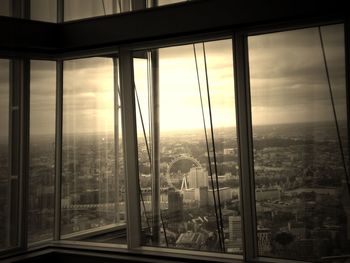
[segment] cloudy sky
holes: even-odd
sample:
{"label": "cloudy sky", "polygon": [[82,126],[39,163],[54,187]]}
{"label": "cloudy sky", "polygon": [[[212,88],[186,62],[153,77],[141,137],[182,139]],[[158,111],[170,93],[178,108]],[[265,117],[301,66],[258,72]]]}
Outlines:
{"label": "cloudy sky", "polygon": [[[323,121],[333,121],[331,104],[317,28],[306,29],[248,37],[253,124],[266,124]],[[64,132],[108,132],[113,130],[113,61],[107,58],[91,58],[64,62]],[[160,61],[159,65],[160,81],[160,126],[163,131],[199,128],[203,127],[197,79],[196,67],[192,45],[173,47],[159,49]],[[234,88],[231,39],[205,43],[207,57],[208,75],[212,107],[214,127],[235,126]],[[55,66],[54,62],[32,61],[31,68],[31,128],[32,134],[54,133],[55,99]],[[329,26],[322,28],[331,81],[339,119],[345,119],[345,82],[343,26]],[[0,60],[0,88],[1,134],[6,135],[8,120],[8,60]],[[143,116],[148,122],[147,89],[147,60],[135,59],[135,82],[140,98]],[[199,73],[206,119],[208,125],[208,108],[205,77],[203,49],[201,44],[196,44]]]}
{"label": "cloudy sky", "polygon": [[[325,67],[322,55],[319,33],[317,27],[308,29],[300,30],[249,37],[249,58],[251,86],[253,122],[257,124],[274,123],[284,123],[333,120],[329,88],[327,82]],[[345,119],[345,64],[343,26],[333,26],[323,27],[322,31],[333,94],[337,105],[337,111],[339,119]]]}

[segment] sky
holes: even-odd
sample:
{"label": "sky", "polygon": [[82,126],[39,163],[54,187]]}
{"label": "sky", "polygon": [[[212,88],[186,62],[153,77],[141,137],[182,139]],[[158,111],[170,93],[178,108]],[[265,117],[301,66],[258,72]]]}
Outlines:
{"label": "sky", "polygon": [[[248,37],[249,55],[249,66],[253,125],[323,121],[333,121],[331,104],[317,28],[304,29]],[[113,61],[108,58],[89,58],[64,62],[64,132],[111,132],[114,126]],[[159,48],[160,102],[160,129],[166,131],[203,128],[203,125],[193,45]],[[214,127],[235,127],[235,104],[232,41],[229,39],[205,43],[208,79]],[[55,63],[46,61],[31,61],[31,134],[54,133],[55,99]],[[338,119],[345,119],[345,74],[343,25],[322,27],[322,32],[333,93],[337,106]],[[134,59],[135,84],[139,95],[144,120],[148,122],[147,64],[145,59]],[[8,123],[8,61],[3,59],[0,63],[0,111],[1,137],[8,133],[5,128]],[[196,44],[198,70],[207,126],[209,126],[209,118],[203,50],[202,44]]]}
{"label": "sky", "polygon": [[[249,53],[250,77],[252,103],[253,124],[306,122],[315,121],[329,121],[333,120],[329,88],[327,81],[318,28],[305,29],[248,37]],[[332,89],[337,108],[338,119],[345,119],[345,61],[343,27],[339,25],[322,27],[322,33]]]}

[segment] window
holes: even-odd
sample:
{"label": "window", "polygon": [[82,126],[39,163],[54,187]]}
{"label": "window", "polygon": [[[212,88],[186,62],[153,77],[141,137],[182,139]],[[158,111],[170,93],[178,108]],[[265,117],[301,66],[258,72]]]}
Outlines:
{"label": "window", "polygon": [[43,240],[52,239],[53,235],[54,213],[54,189],[55,167],[55,121],[56,63],[49,61],[41,61],[31,60],[30,103],[30,160],[28,204],[28,242],[31,243]]}
{"label": "window", "polygon": [[10,1],[8,0],[0,0],[0,15],[3,16],[10,16]]}
{"label": "window", "polygon": [[0,212],[0,229],[2,234],[0,236],[0,250],[12,248],[18,246],[18,189],[19,185],[18,158],[18,141],[17,132],[11,133],[12,129],[17,127],[16,121],[18,118],[18,104],[16,92],[10,90],[10,71],[11,61],[0,58],[0,117],[1,115],[0,122],[1,127],[0,132]]}
{"label": "window", "polygon": [[61,214],[62,238],[73,238],[87,241],[92,240],[96,241],[97,234],[106,231],[119,230],[118,226],[123,226],[125,221],[125,198],[123,168],[123,152],[120,145],[121,135],[118,118],[119,114],[118,102],[114,98],[115,94],[114,89],[117,76],[114,76],[113,64],[117,63],[117,59],[105,58],[88,58],[68,61],[64,61],[63,135],[62,156],[63,154],[62,173]]}
{"label": "window", "polygon": [[241,254],[243,250],[239,201],[239,186],[234,92],[233,75],[232,39],[223,40],[145,51],[142,58],[134,58],[135,90],[137,120],[140,193],[140,205],[142,220],[142,245]]}
{"label": "window", "polygon": [[150,7],[159,6],[177,3],[181,2],[185,2],[187,0],[162,0],[158,1],[150,0],[64,0],[64,20],[67,21],[80,19],[113,14],[128,12],[136,10],[143,9]]}
{"label": "window", "polygon": [[0,184],[1,188],[0,195],[1,208],[0,221],[1,233],[5,233],[5,235],[1,235],[0,239],[0,243],[1,247],[6,247],[10,244],[8,244],[9,213],[9,207],[10,203],[9,196],[10,188],[9,190],[10,172],[10,162],[9,157],[10,153],[9,144],[10,146],[9,139],[10,141],[9,134],[9,64],[8,60],[0,59],[0,66],[1,69],[0,74],[0,85],[1,99],[0,103],[1,117],[1,127],[4,127],[0,130],[1,148],[0,157],[1,163],[0,161],[1,168],[0,172],[1,180]]}
{"label": "window", "polygon": [[[335,4],[313,6],[303,1],[303,8],[293,9],[298,4],[288,0],[282,7],[257,1],[251,6],[245,2],[215,1],[151,0],[22,0],[0,1],[0,15],[14,14],[19,18],[30,18],[42,21],[65,23],[56,25],[3,17],[5,38],[0,49],[0,260],[21,261],[35,251],[57,254],[62,252],[58,247],[70,248],[62,259],[74,253],[107,257],[131,261],[173,261],[262,262],[346,262],[350,256],[349,112],[349,24],[347,12]],[[76,22],[69,21],[107,15],[108,16]],[[35,38],[41,31],[44,38]]]}
{"label": "window", "polygon": [[251,91],[254,156],[255,190],[257,221],[258,255],[264,256],[303,260],[315,262],[325,260],[330,257],[349,253],[349,243],[350,235],[349,228],[350,216],[349,212],[348,149],[345,78],[344,25],[332,25],[248,37]]}
{"label": "window", "polygon": [[31,7],[30,6],[31,15],[31,19],[36,20],[56,23],[57,21],[57,1],[59,0],[32,0],[30,1]]}

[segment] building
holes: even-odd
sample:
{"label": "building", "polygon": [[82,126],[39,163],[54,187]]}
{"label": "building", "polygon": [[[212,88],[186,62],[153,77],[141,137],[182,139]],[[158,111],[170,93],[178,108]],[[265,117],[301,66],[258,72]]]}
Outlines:
{"label": "building", "polygon": [[269,228],[259,228],[259,226],[257,230],[258,244],[258,251],[259,255],[269,255],[269,252],[270,254],[272,248],[271,244],[271,240],[272,236],[271,231]]}
{"label": "building", "polygon": [[188,183],[190,188],[194,188],[207,187],[208,185],[208,177],[207,173],[203,168],[197,167],[192,167],[189,172],[188,175]]}
{"label": "building", "polygon": [[198,232],[194,233],[195,232],[188,231],[188,232],[180,234],[180,235],[176,242],[176,248],[193,248],[199,249],[203,243],[204,241],[204,237],[202,233]]}
{"label": "building", "polygon": [[275,200],[280,200],[281,196],[281,190],[277,188],[257,188],[255,191],[256,202],[257,201]]}
{"label": "building", "polygon": [[225,155],[234,155],[235,153],[235,149],[233,148],[224,148],[223,153]]}
{"label": "building", "polygon": [[177,224],[183,221],[183,197],[180,192],[181,191],[177,191],[173,188],[169,188],[168,193],[168,212],[169,224],[173,226],[171,227],[176,227],[176,223]]}
{"label": "building", "polygon": [[229,225],[229,246],[228,246],[232,251],[229,252],[238,253],[242,253],[243,251],[242,229],[241,218],[240,216],[239,216],[230,216],[228,217]]}
{"label": "building", "polygon": [[[223,204],[227,201],[231,200],[232,199],[232,195],[233,189],[232,189],[228,187],[224,187],[219,189],[220,200],[221,204]],[[211,206],[215,205],[214,204],[213,189],[208,189],[208,204]],[[218,203],[218,193],[217,189],[214,190],[216,200]]]}
{"label": "building", "polygon": [[208,206],[208,196],[209,192],[208,191],[208,187],[206,186],[202,187],[200,187],[196,189],[195,190],[195,198],[198,203],[199,207],[203,208]]}

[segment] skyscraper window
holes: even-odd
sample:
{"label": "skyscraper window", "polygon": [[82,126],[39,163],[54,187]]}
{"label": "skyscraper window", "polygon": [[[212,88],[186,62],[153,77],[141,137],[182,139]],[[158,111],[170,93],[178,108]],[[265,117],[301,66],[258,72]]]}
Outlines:
{"label": "skyscraper window", "polygon": [[[231,39],[216,41],[158,49],[145,52],[147,59],[134,59],[135,89],[136,110],[138,118],[138,134],[140,181],[141,187],[140,204],[145,245],[242,254],[242,242],[238,248],[229,239],[229,216],[240,217],[239,200],[239,189],[237,149],[235,109]],[[224,151],[227,149],[236,149],[235,151]]]}
{"label": "skyscraper window", "polygon": [[56,72],[56,63],[52,61],[45,61],[33,60],[31,64],[30,99],[30,162],[28,204],[28,242],[32,243],[44,240],[51,240],[53,237],[54,217],[55,181],[55,132]]}
{"label": "skyscraper window", "polygon": [[257,217],[258,255],[302,260],[321,261],[326,257],[349,253],[349,231],[347,231],[349,190],[348,179],[348,138],[346,108],[344,45],[344,25],[333,25],[248,37],[249,52],[254,154],[255,194]]}
{"label": "skyscraper window", "polygon": [[63,109],[62,182],[61,205],[61,234],[63,239],[93,239],[98,232],[107,229],[111,231],[120,225],[125,223],[125,192],[123,170],[123,155],[122,148],[117,147],[121,138],[119,123],[115,123],[115,114],[119,114],[119,109],[115,107],[114,79],[113,60],[109,58],[89,58],[85,59],[64,61],[64,86]]}

